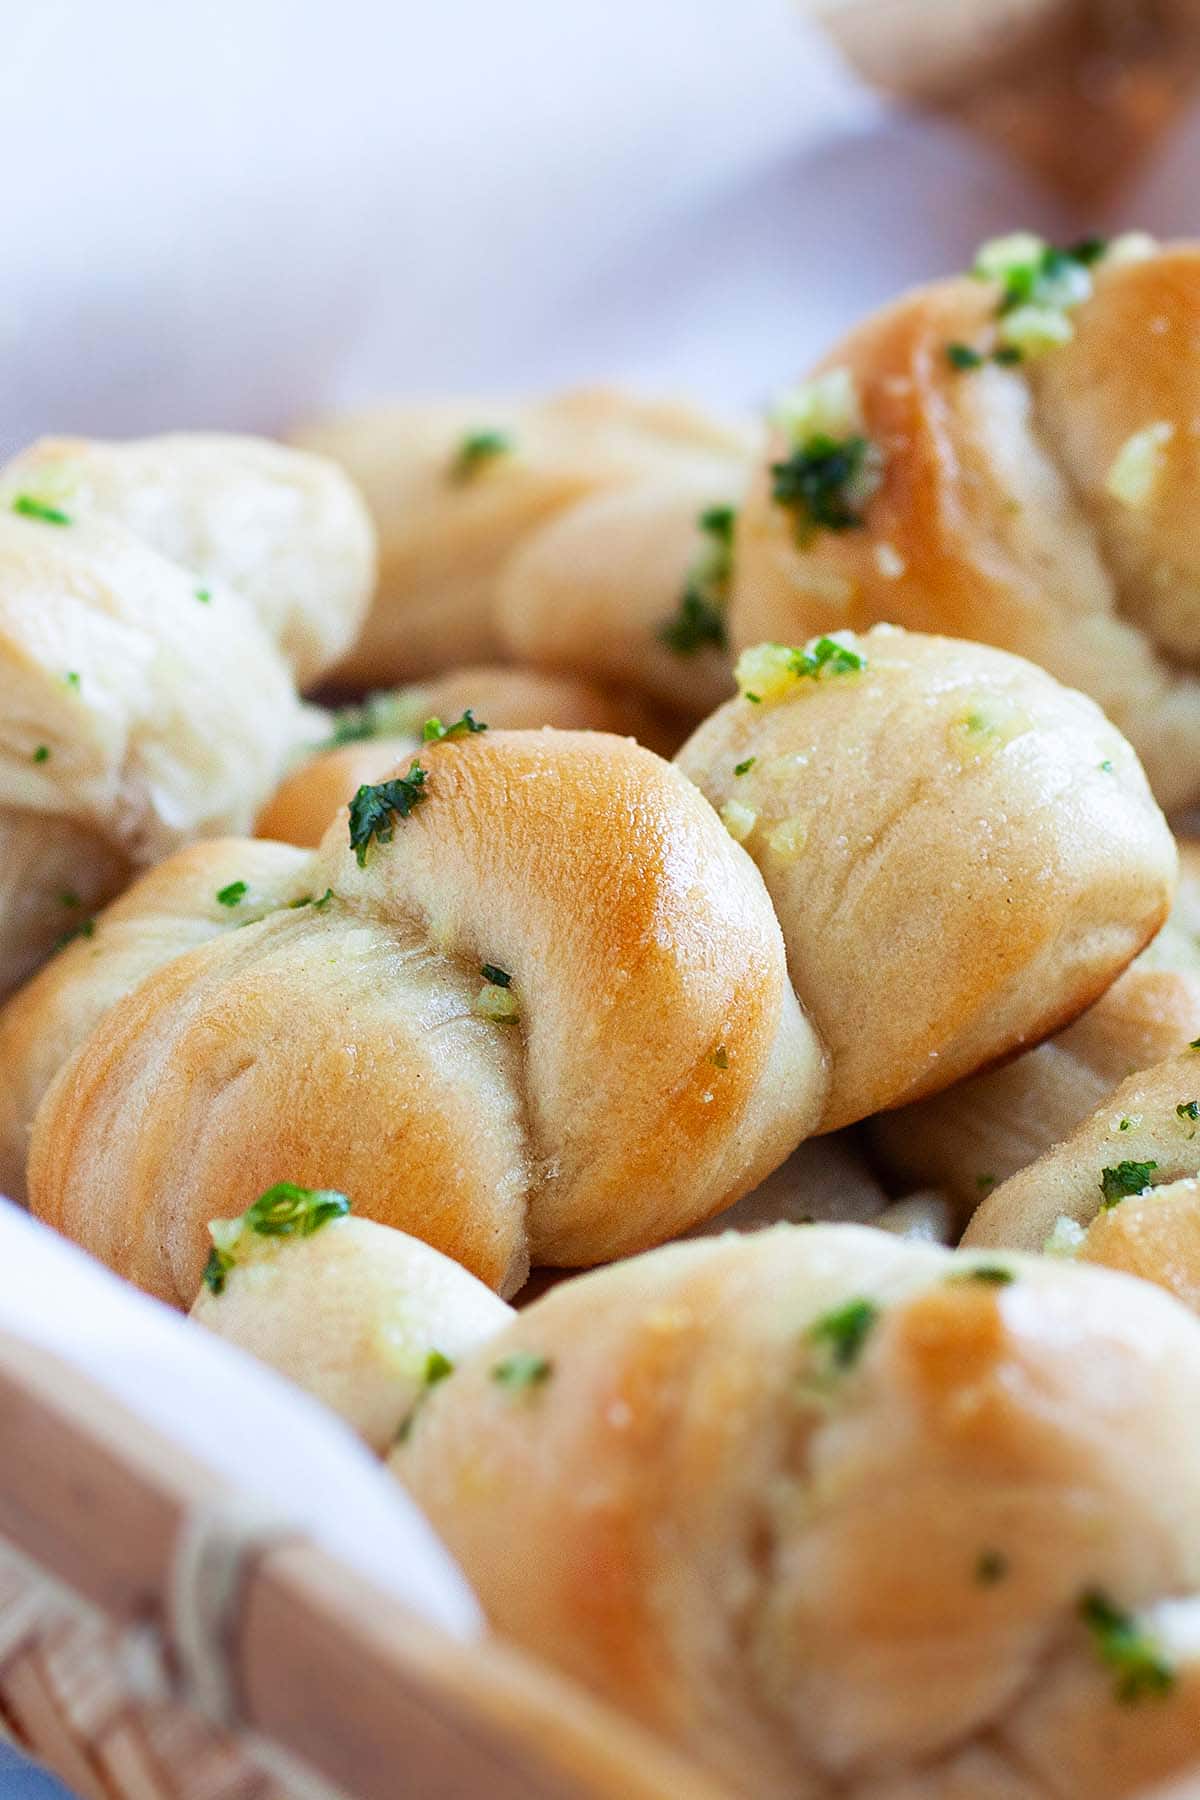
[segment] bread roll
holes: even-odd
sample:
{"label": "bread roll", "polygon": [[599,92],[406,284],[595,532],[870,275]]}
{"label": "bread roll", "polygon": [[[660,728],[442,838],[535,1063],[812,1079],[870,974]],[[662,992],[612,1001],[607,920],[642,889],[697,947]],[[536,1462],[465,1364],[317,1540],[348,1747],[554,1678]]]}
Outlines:
{"label": "bread roll", "polygon": [[350,641],[366,603],[371,569],[371,531],[360,504],[339,472],[297,453],[246,440],[171,438],[121,446],[50,442],[25,453],[0,472],[0,842],[6,874],[0,890],[0,996],[35,969],[61,935],[122,886],[132,869],[157,860],[191,838],[244,830],[314,724],[295,686]]}
{"label": "bread roll", "polygon": [[[906,295],[853,330],[824,360],[815,417],[824,430],[777,431],[739,519],[730,628],[738,646],[770,638],[792,643],[834,627],[864,628],[879,620],[984,641],[1023,655],[1092,696],[1133,743],[1163,806],[1180,807],[1200,793],[1200,542],[1192,524],[1192,501],[1200,475],[1200,379],[1193,347],[1200,324],[1200,248],[1123,239],[1097,260],[1091,247],[1046,266],[1046,248],[1023,238],[984,257],[1001,279],[944,281]],[[813,505],[777,503],[771,490],[806,483]],[[1036,305],[1005,304],[1025,286]],[[813,418],[812,398],[788,417]],[[800,452],[788,476],[772,472]],[[850,470],[827,453],[849,454]],[[997,363],[995,349],[1020,360]]]}
{"label": "bread roll", "polygon": [[981,1204],[964,1234],[964,1244],[1051,1251],[1128,1270],[1168,1289],[1200,1311],[1200,1171],[1200,1052],[1189,1049],[1131,1077],[1065,1139],[994,1190]]}
{"label": "bread roll", "polygon": [[738,1793],[818,1800],[1114,1799],[1200,1766],[1200,1446],[1193,1426],[1200,1373],[1200,1324],[1145,1282],[1038,1258],[966,1256],[854,1226],[782,1227],[675,1246],[560,1285],[464,1360],[430,1393],[391,1462],[468,1576],[495,1628],[626,1709],[716,1770]]}
{"label": "bread roll", "polygon": [[185,952],[303,898],[310,859],[289,845],[229,838],[188,846],[151,870],[74,937],[0,1011],[0,1066],[6,1073],[0,1088],[0,1193],[16,1201],[26,1198],[26,1166],[32,1122],[56,1072],[111,1008],[148,975]]}
{"label": "bread roll", "polygon": [[218,1221],[213,1233],[227,1249],[214,1263],[192,1306],[191,1316],[212,1331],[269,1364],[339,1413],[377,1453],[383,1454],[410,1425],[431,1388],[448,1375],[459,1358],[504,1327],[512,1309],[457,1264],[417,1240],[363,1218],[335,1216],[311,1228],[324,1196],[284,1185],[260,1198],[239,1221]]}
{"label": "bread roll", "polygon": [[368,515],[356,490],[332,462],[260,438],[200,432],[176,433],[118,443],[81,439],[43,439],[11,461],[0,476],[0,505],[5,509],[22,493],[45,497],[73,517],[97,515],[123,523],[147,545],[205,582],[234,587],[282,654],[300,687],[308,687],[354,640],[366,614],[375,575],[375,542]]}
{"label": "bread roll", "polygon": [[880,627],[788,651],[771,645],[746,653],[738,670],[743,692],[699,726],[676,760],[715,805],[761,870],[783,928],[792,980],[830,1055],[831,1079],[823,1130],[941,1089],[981,1066],[1066,1024],[1100,995],[1162,924],[1174,886],[1175,848],[1133,752],[1093,703],[1022,660],[986,647]]}
{"label": "bread roll", "polygon": [[536,665],[571,670],[637,687],[695,720],[733,692],[725,621],[735,505],[743,488],[728,480],[716,489],[710,474],[606,490],[562,512],[513,551],[498,582],[495,614],[501,641],[508,654]]}
{"label": "bread roll", "polygon": [[[511,597],[506,565],[547,524],[596,494],[644,483],[686,490],[692,521],[681,545],[682,561],[667,568],[665,590],[653,600],[651,627],[675,612],[695,553],[695,512],[737,500],[755,448],[752,434],[717,424],[688,407],[640,399],[611,389],[584,389],[528,403],[485,399],[390,407],[315,423],[296,432],[296,442],[340,462],[364,493],[378,528],[381,557],[379,589],[367,626],[337,672],[350,685],[373,686],[503,655],[520,639],[520,660],[547,662],[577,673],[625,677],[654,694],[654,675],[665,667],[649,630],[645,660],[603,657],[587,619],[581,618],[564,655],[546,620],[548,655],[541,655],[542,632],[517,631],[507,597],[503,628],[494,616],[502,579]],[[619,616],[625,557],[613,569],[613,593],[590,577],[590,604],[603,604],[606,619]],[[702,695],[693,703],[684,689],[692,716],[706,709]],[[672,704],[678,680],[659,697]]]}
{"label": "bread roll", "polygon": [[955,1197],[962,1220],[996,1187],[1065,1137],[1131,1073],[1184,1049],[1200,1029],[1200,845],[1180,844],[1180,884],[1172,912],[1161,932],[1101,999],[1065,1031],[1013,1061],[969,1079],[916,1106],[880,1116],[870,1125],[872,1140],[888,1168],[902,1179],[935,1182]]}
{"label": "bread roll", "polygon": [[640,702],[635,695],[621,693],[572,676],[501,666],[460,669],[392,693],[373,693],[364,705],[348,707],[330,718],[329,733],[335,744],[304,760],[284,781],[258,817],[257,834],[315,848],[340,806],[346,804],[360,785],[374,782],[419,745],[425,722],[434,717],[448,724],[470,707],[476,718],[500,729],[527,729],[546,725],[566,729],[587,729],[631,735],[665,755],[675,748],[684,732]]}
{"label": "bread roll", "polygon": [[[686,1228],[752,1188],[817,1123],[826,1079],[820,1050],[788,984],[782,937],[757,871],[683,775],[631,741],[595,733],[482,734],[425,745],[420,805],[395,788],[370,795],[378,830],[351,847],[344,812],[267,916],[167,960],[103,1015],[53,1081],[33,1124],[28,1191],[33,1210],[145,1289],[190,1304],[205,1261],[207,1220],[240,1213],[253,1196],[281,1179],[352,1195],[364,1215],[410,1230],[504,1293],[517,1290],[531,1262],[570,1266],[625,1254]],[[101,978],[108,927],[101,918],[81,982]],[[213,854],[213,884],[229,870],[228,846]]]}

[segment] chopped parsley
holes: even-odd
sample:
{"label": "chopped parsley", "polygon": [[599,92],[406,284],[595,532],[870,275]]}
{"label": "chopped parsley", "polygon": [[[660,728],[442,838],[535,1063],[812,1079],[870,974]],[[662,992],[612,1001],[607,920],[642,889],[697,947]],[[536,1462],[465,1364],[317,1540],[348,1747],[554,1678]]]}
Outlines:
{"label": "chopped parsley", "polygon": [[12,503],[12,511],[21,516],[58,526],[69,526],[72,522],[71,516],[64,511],[29,494],[23,493],[16,496]]}
{"label": "chopped parsley", "polygon": [[213,1220],[208,1227],[213,1247],[201,1279],[214,1295],[223,1294],[230,1273],[237,1264],[239,1247],[247,1232],[266,1237],[308,1237],[332,1220],[346,1216],[350,1210],[350,1202],[344,1194],[333,1190],[311,1190],[283,1181],[266,1190],[244,1214],[237,1218]]}
{"label": "chopped parsley", "polygon": [[1200,1050],[1200,1036],[1196,1040],[1191,1040],[1188,1047],[1193,1050]]}
{"label": "chopped parsley", "polygon": [[1181,1120],[1200,1121],[1200,1101],[1190,1100],[1176,1105],[1176,1114]]}
{"label": "chopped parsley", "polygon": [[423,1386],[411,1408],[397,1430],[395,1441],[397,1445],[405,1443],[409,1437],[418,1414],[430,1391],[454,1372],[455,1364],[439,1350],[431,1349],[427,1354],[423,1371]]}
{"label": "chopped parsley", "polygon": [[1111,759],[1104,759],[1098,766],[1100,772],[1113,773],[1113,763]]}
{"label": "chopped parsley", "polygon": [[51,752],[48,746],[44,745],[40,745],[32,752],[32,759],[35,764],[43,764],[49,760]]}
{"label": "chopped parsley", "polygon": [[709,541],[690,569],[674,616],[660,625],[657,631],[658,640],[679,655],[689,657],[708,645],[722,650],[728,647],[725,614],[732,568],[733,537],[736,515],[732,506],[713,506],[700,513],[698,525]]}
{"label": "chopped parsley", "polygon": [[81,679],[80,674],[76,671],[69,671],[65,673],[64,679],[67,685],[75,690],[79,690]]}
{"label": "chopped parsley", "polygon": [[1009,1574],[1010,1564],[1008,1556],[999,1550],[988,1549],[980,1552],[975,1564],[974,1576],[977,1583],[986,1586],[995,1585]]}
{"label": "chopped parsley", "polygon": [[511,974],[499,967],[485,962],[481,967],[480,972],[484,980],[490,984],[505,990],[511,986],[512,978]]}
{"label": "chopped parsley", "polygon": [[91,939],[95,934],[96,927],[93,919],[89,918],[82,921],[73,928],[60,936],[56,941],[53,947],[55,951],[61,950],[77,939]]}
{"label": "chopped parsley", "polygon": [[867,659],[849,646],[829,636],[821,636],[810,646],[791,649],[789,661],[791,670],[796,676],[818,679],[828,675],[838,675],[862,672],[867,666]]}
{"label": "chopped parsley", "polygon": [[1134,1704],[1147,1697],[1162,1697],[1171,1690],[1175,1680],[1175,1671],[1165,1652],[1131,1614],[1118,1609],[1102,1591],[1092,1590],[1084,1594],[1079,1604],[1080,1617],[1091,1634],[1098,1656],[1116,1673],[1115,1698],[1122,1703]]}
{"label": "chopped parsley", "polygon": [[553,1371],[553,1363],[544,1356],[534,1352],[521,1350],[513,1352],[492,1366],[491,1377],[497,1384],[512,1391],[529,1391],[539,1387],[548,1381]]}
{"label": "chopped parsley", "polygon": [[467,708],[458,720],[447,726],[438,718],[432,717],[425,721],[422,731],[422,741],[431,742],[452,739],[466,735],[479,734],[487,731],[488,725],[475,719],[472,709]]}
{"label": "chopped parsley", "polygon": [[227,908],[233,908],[240,904],[249,890],[248,885],[244,880],[235,880],[216,892],[215,898],[218,904]]}
{"label": "chopped parsley", "polygon": [[817,528],[840,532],[860,527],[865,523],[859,508],[877,486],[878,455],[867,436],[857,433],[838,440],[820,432],[796,447],[786,459],[770,464],[773,501],[793,513],[802,544]]}
{"label": "chopped parsley", "polygon": [[494,460],[513,451],[513,440],[507,433],[496,429],[484,429],[466,435],[461,441],[453,457],[450,467],[451,479],[459,483],[470,481]]}
{"label": "chopped parsley", "polygon": [[194,596],[197,601],[203,604],[210,604],[212,597],[211,590],[205,587],[199,587],[194,590]]}
{"label": "chopped parsley", "polygon": [[982,1193],[986,1193],[997,1184],[997,1177],[990,1173],[984,1173],[976,1176],[975,1183],[977,1190]]}
{"label": "chopped parsley", "polygon": [[335,1190],[312,1190],[282,1181],[267,1189],[243,1215],[242,1222],[246,1228],[262,1236],[310,1236],[325,1224],[350,1213],[351,1203],[345,1195]]}
{"label": "chopped parsley", "polygon": [[810,1328],[808,1334],[810,1341],[828,1351],[834,1366],[841,1371],[851,1368],[858,1359],[870,1333],[878,1321],[880,1309],[870,1300],[859,1298],[822,1316]]}
{"label": "chopped parsley", "polygon": [[60,892],[58,896],[59,904],[65,908],[78,908],[82,903],[79,895],[74,890],[66,889]]}
{"label": "chopped parsley", "polygon": [[974,369],[982,366],[985,359],[982,353],[961,342],[951,342],[946,345],[946,357],[953,368],[960,370]]}
{"label": "chopped parsley", "polygon": [[946,1277],[947,1282],[957,1284],[976,1283],[995,1286],[1005,1286],[1014,1282],[1016,1277],[1013,1271],[999,1264],[977,1264],[954,1272]]}
{"label": "chopped parsley", "polygon": [[754,765],[757,759],[755,756],[750,756],[734,766],[733,773],[735,777],[740,777],[746,774]]}
{"label": "chopped parsley", "polygon": [[413,762],[406,776],[391,779],[378,784],[360,786],[349,806],[349,841],[360,868],[365,867],[371,843],[386,844],[392,841],[397,819],[407,819],[418,804],[427,799],[426,774],[418,762]]}
{"label": "chopped parsley", "polygon": [[311,906],[316,910],[323,910],[333,898],[333,891],[330,886],[320,897],[315,897],[311,894],[302,896],[288,903],[288,908],[294,910]]}
{"label": "chopped parsley", "polygon": [[1020,235],[985,246],[973,270],[977,276],[999,280],[1002,285],[1000,312],[1005,314],[1023,306],[1063,308],[1078,304],[1091,295],[1090,268],[1106,253],[1107,241],[1093,236],[1068,247],[1056,247],[1032,236]]}
{"label": "chopped parsley", "polygon": [[1103,1197],[1101,1210],[1109,1210],[1118,1205],[1124,1198],[1142,1193],[1150,1185],[1153,1172],[1159,1167],[1156,1161],[1123,1161],[1114,1166],[1104,1168],[1101,1173],[1100,1184]]}

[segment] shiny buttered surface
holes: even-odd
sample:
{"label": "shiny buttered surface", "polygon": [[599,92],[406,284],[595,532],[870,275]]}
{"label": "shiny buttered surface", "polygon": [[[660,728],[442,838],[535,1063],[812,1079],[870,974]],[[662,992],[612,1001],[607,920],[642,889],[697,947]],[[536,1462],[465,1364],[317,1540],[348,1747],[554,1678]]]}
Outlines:
{"label": "shiny buttered surface", "polygon": [[1200,541],[1194,529],[1194,497],[1200,474],[1200,360],[1200,248],[1129,239],[1071,255],[1020,237],[986,249],[978,274],[918,289],[865,321],[825,358],[819,375],[836,377],[815,408],[781,420],[740,517],[734,562],[731,632],[742,647],[768,637],[791,643],[837,624],[860,629],[880,620],[987,642],[1024,655],[1095,698],[1135,745],[1163,805],[1181,806],[1200,794]]}
{"label": "shiny buttered surface", "polygon": [[347,705],[330,715],[322,743],[287,776],[258,817],[256,835],[315,848],[340,807],[348,803],[360,785],[381,780],[396,762],[418,749],[426,722],[434,718],[450,724],[470,709],[476,719],[503,729],[555,728],[602,731],[630,736],[667,755],[683,737],[685,729],[641,702],[636,695],[576,677],[501,665],[463,668],[408,688],[372,693],[363,703]]}
{"label": "shiny buttered surface", "polygon": [[932,1183],[954,1196],[962,1222],[999,1185],[1066,1137],[1134,1070],[1146,1068],[1187,1047],[1200,1030],[1200,846],[1180,842],[1180,884],[1168,923],[1117,982],[1071,1026],[1030,1052],[914,1106],[878,1116],[871,1124],[871,1139],[888,1171],[902,1182]]}
{"label": "shiny buttered surface", "polygon": [[1126,1796],[1191,1767],[1200,1755],[1200,1446],[1194,1430],[1200,1327],[1179,1305],[1143,1282],[1036,1258],[947,1252],[858,1227],[785,1227],[668,1248],[557,1287],[466,1358],[430,1392],[390,1459],[467,1573],[493,1623],[693,1752],[743,1793],[915,1800],[915,1796]]}
{"label": "shiny buttered surface", "polygon": [[[531,1262],[577,1265],[624,1254],[671,1236],[745,1193],[817,1125],[827,1081],[823,1054],[787,980],[783,939],[759,874],[694,787],[673,767],[625,738],[548,732],[472,734],[430,743],[354,813],[355,848],[343,812],[314,856],[266,844],[279,869],[231,876],[230,846],[212,845],[210,890],[238,927],[187,923],[178,946],[108,1008],[54,1078],[33,1119],[28,1189],[33,1210],[141,1285],[169,1300],[190,1303],[204,1262],[208,1219],[240,1213],[253,1195],[281,1178],[355,1195],[366,1215],[415,1232],[505,1293],[520,1287]],[[107,918],[69,971],[52,971],[19,1027],[25,1055],[39,1070],[21,1081],[30,1097],[70,1031],[95,1019],[95,1003],[71,992],[105,980]],[[154,876],[125,896],[122,919],[163,910]],[[48,1050],[38,1034],[48,1019],[56,1036]]]}
{"label": "shiny buttered surface", "polygon": [[676,757],[758,865],[783,927],[793,983],[828,1051],[832,1078],[822,1126],[829,1129],[940,1088],[1072,1019],[1106,989],[1164,921],[1175,879],[1175,846],[1134,754],[1093,703],[1022,660],[983,646],[878,627],[869,632],[819,639],[798,650],[758,645],[737,666],[741,692],[702,724]]}
{"label": "shiny buttered surface", "polygon": [[313,458],[251,439],[170,436],[122,446],[57,440],[34,447],[0,470],[0,889],[0,993],[10,989],[140,868],[193,838],[246,829],[312,726],[296,689],[351,641],[365,611],[373,570],[372,533],[362,504],[338,470]]}

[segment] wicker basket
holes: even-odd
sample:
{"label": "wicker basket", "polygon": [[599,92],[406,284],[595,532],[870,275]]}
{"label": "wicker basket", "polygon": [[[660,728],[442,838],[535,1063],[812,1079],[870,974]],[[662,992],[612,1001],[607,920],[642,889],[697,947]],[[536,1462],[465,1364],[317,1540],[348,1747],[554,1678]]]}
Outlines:
{"label": "wicker basket", "polygon": [[490,1800],[567,1800],[618,1795],[634,1800],[713,1800],[716,1790],[669,1753],[538,1666],[490,1641],[463,1644],[419,1619],[319,1548],[239,1503],[213,1476],[54,1358],[0,1335],[0,1722],[18,1745],[51,1767],[84,1800],[255,1800],[333,1791],[369,1800],[487,1794]]}

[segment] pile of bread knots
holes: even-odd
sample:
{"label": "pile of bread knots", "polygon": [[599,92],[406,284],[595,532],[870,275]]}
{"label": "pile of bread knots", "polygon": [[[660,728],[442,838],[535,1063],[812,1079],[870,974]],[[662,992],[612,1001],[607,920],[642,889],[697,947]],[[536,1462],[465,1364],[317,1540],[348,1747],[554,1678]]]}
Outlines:
{"label": "pile of bread knots", "polygon": [[973,272],[908,295],[864,324],[774,405],[764,432],[613,392],[396,408],[308,426],[291,447],[219,435],[37,446],[0,471],[0,828],[9,840],[0,887],[0,1187],[135,1283],[278,1367],[342,1414],[415,1494],[470,1578],[494,1626],[638,1716],[740,1793],[863,1800],[1117,1800],[1200,1772],[1200,860],[1183,810],[1200,800],[1200,250],[1131,236],[1056,248],[1023,233],[984,246]]}

